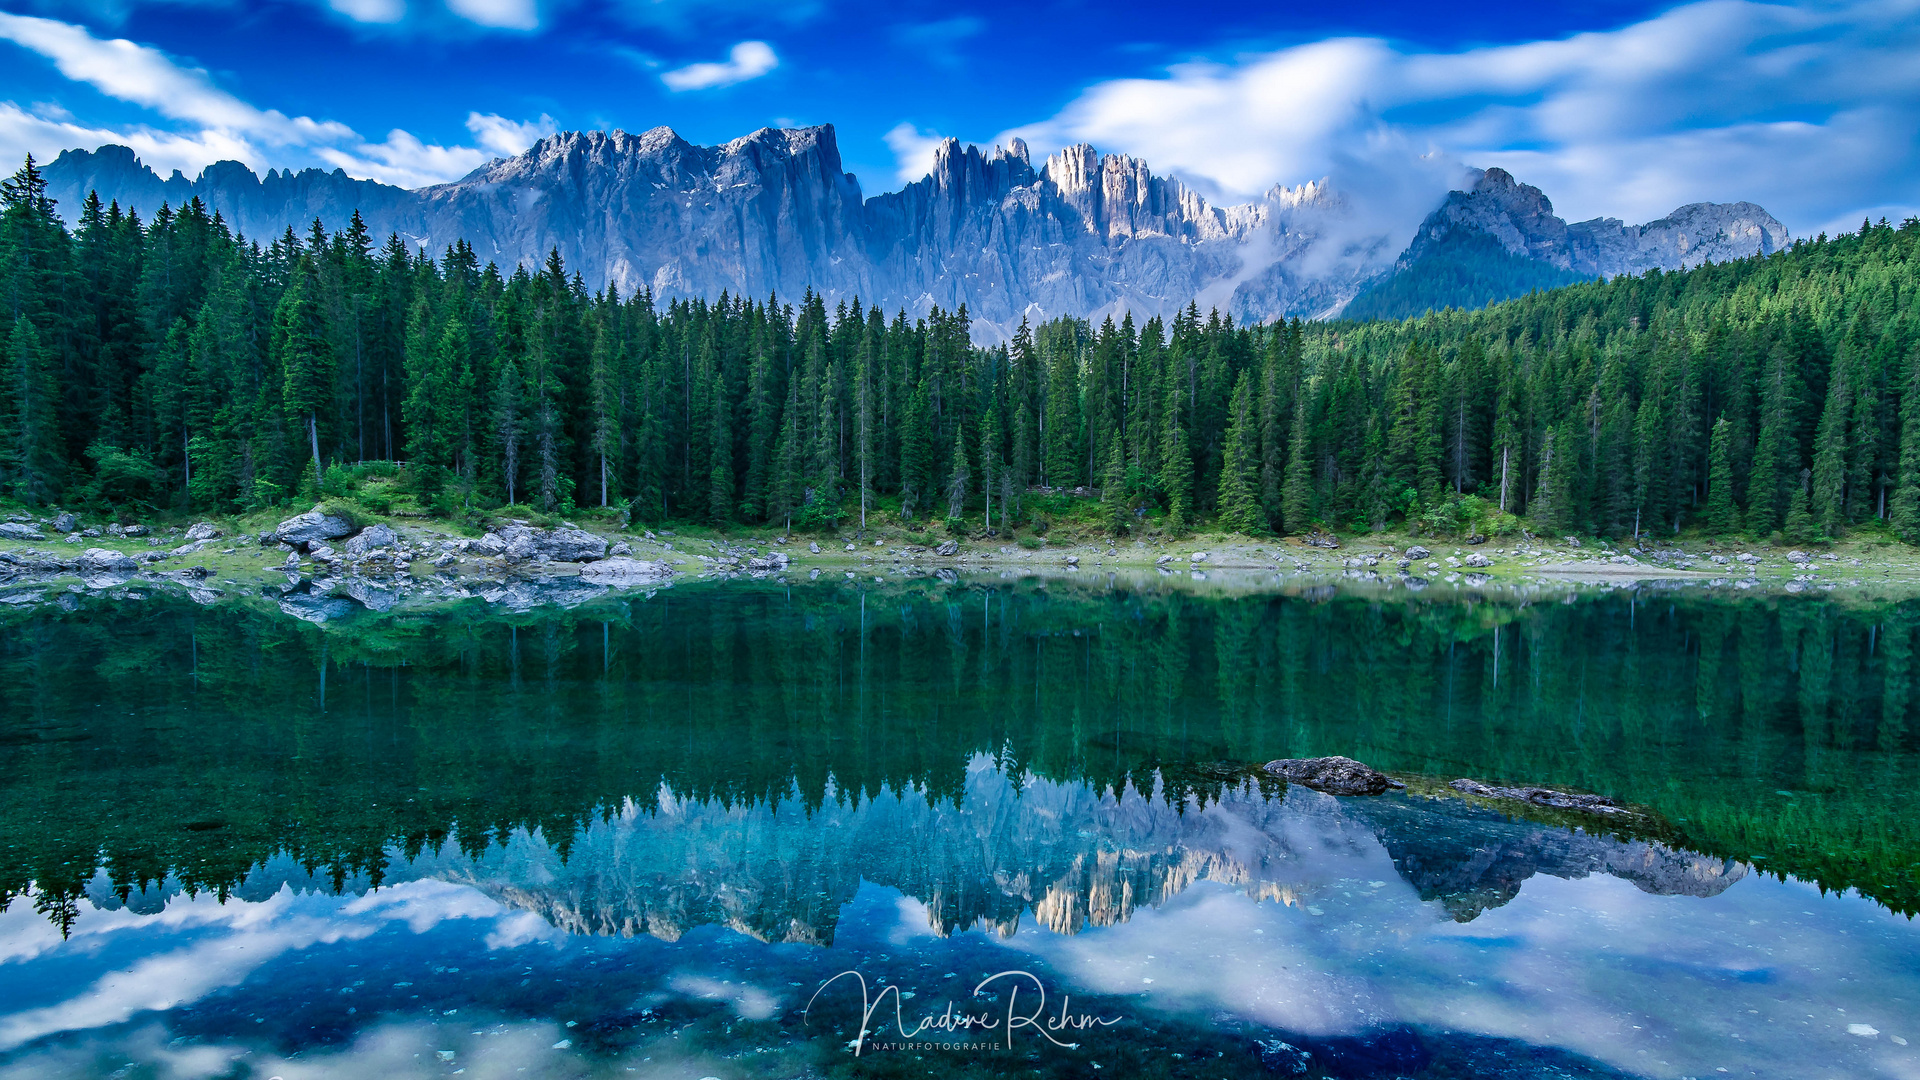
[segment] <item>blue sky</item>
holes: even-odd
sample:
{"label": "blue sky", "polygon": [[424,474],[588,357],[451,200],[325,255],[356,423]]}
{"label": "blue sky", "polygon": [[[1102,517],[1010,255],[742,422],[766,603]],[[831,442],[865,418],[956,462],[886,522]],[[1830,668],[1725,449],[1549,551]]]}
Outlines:
{"label": "blue sky", "polygon": [[1264,5],[1206,0],[1150,5],[1041,0],[1018,4],[840,0],[0,0],[0,151],[9,157],[124,141],[164,172],[232,156],[257,168],[320,165],[411,186],[455,177],[552,129],[668,126],[697,142],[720,142],[765,125],[835,123],[846,162],[870,195],[922,174],[935,137],[987,144],[1021,134],[1040,152],[1075,141],[1133,154],[1227,202],[1330,175],[1349,188],[1408,181],[1423,191],[1467,165],[1502,165],[1545,190],[1565,216],[1648,220],[1688,201],[1759,201],[1801,234],[1920,209],[1920,0],[1778,4],[1717,0],[1662,6],[1638,2]]}

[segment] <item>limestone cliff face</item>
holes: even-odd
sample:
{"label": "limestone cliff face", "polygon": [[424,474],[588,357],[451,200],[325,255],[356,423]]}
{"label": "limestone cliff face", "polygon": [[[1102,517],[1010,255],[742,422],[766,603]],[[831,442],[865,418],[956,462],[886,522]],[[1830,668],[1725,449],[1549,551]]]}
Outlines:
{"label": "limestone cliff face", "polygon": [[719,147],[697,147],[663,126],[635,136],[621,131],[565,133],[542,139],[524,154],[486,166],[462,180],[418,191],[428,247],[437,249],[457,238],[469,240],[481,258],[507,266],[537,262],[557,248],[570,267],[630,294],[647,287],[660,296],[717,297],[722,291],[763,297],[775,291],[796,296],[807,287],[830,294],[861,290],[864,269],[844,259],[858,226],[862,202],[858,183],[844,170],[831,126],[785,130],[763,129]]}
{"label": "limestone cliff face", "polygon": [[1496,168],[1477,175],[1469,190],[1452,192],[1401,252],[1404,236],[1322,182],[1272,190],[1253,203],[1219,208],[1177,178],[1155,175],[1144,161],[1082,145],[1065,148],[1036,167],[1022,142],[988,152],[950,140],[939,146],[930,175],[898,191],[867,198],[844,168],[832,126],[760,130],[720,146],[696,146],[670,130],[559,133],[451,183],[411,191],[315,169],[257,175],[236,162],[216,162],[195,179],[157,176],[123,146],[64,153],[46,169],[51,192],[71,221],[89,190],[150,217],[161,205],[198,198],[246,235],[263,240],[317,221],[337,231],[357,208],[377,238],[393,232],[431,254],[462,238],[502,269],[540,265],[553,249],[594,288],[610,284],[626,295],[648,288],[660,299],[821,292],[830,304],[853,299],[914,315],[966,305],[978,340],[1003,339],[1024,318],[1170,315],[1194,300],[1246,320],[1334,315],[1361,290],[1457,232],[1493,236],[1508,252],[1594,275],[1680,267],[1776,250],[1786,239],[1784,226],[1753,204],[1694,204],[1641,227],[1606,218],[1567,225],[1543,194]]}

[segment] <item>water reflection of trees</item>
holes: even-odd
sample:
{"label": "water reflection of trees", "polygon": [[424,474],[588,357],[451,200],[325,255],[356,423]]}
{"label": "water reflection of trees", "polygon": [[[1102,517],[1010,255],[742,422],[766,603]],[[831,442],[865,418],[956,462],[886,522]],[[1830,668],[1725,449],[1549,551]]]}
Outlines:
{"label": "water reflection of trees", "polygon": [[[659,793],[750,806],[795,792],[806,806],[911,786],[954,801],[976,752],[1010,767],[1107,790],[1152,784],[1158,765],[1339,752],[1397,771],[1576,786],[1656,808],[1684,846],[1865,893],[1908,913],[1920,906],[1911,852],[1920,848],[1912,800],[1920,759],[1911,720],[1914,605],[1855,608],[1798,598],[1737,603],[1616,597],[1527,607],[1428,600],[1245,598],[930,583],[889,590],[730,584],[501,618],[476,604],[428,614],[357,617],[323,630],[265,610],[146,601],[7,615],[0,651],[0,883],[7,898],[38,882],[37,903],[60,905],[102,866],[123,890],[172,875],[193,888],[228,889],[276,851],[341,884],[356,874],[377,882],[392,846],[414,855],[452,833],[474,855],[524,827],[552,839],[563,857],[582,824]],[[1211,798],[1205,770],[1167,770],[1174,783]]]}

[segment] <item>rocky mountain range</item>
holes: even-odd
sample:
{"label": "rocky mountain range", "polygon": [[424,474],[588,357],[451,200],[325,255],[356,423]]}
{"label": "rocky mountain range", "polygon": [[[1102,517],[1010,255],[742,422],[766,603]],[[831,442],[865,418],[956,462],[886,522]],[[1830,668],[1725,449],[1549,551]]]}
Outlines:
{"label": "rocky mountain range", "polygon": [[1404,269],[1460,233],[1490,237],[1510,254],[1536,260],[1586,276],[1597,277],[1687,268],[1781,250],[1789,239],[1788,229],[1759,206],[1749,202],[1688,204],[1651,223],[1631,227],[1612,217],[1569,223],[1554,215],[1552,204],[1539,188],[1520,183],[1503,169],[1476,170],[1467,189],[1451,191],[1441,206],[1429,215],[1397,264]]}
{"label": "rocky mountain range", "polygon": [[393,233],[432,253],[461,238],[502,268],[540,263],[553,248],[593,286],[612,285],[629,294],[647,288],[660,298],[821,293],[831,302],[854,298],[914,314],[966,304],[979,339],[1003,338],[1021,318],[1168,314],[1194,300],[1244,319],[1336,316],[1357,294],[1391,277],[1448,236],[1469,232],[1493,237],[1509,251],[1584,275],[1601,276],[1772,252],[1786,240],[1786,228],[1752,203],[1692,204],[1657,222],[1631,227],[1609,218],[1567,225],[1542,193],[1495,168],[1475,175],[1420,224],[1380,225],[1380,214],[1324,182],[1274,188],[1254,203],[1218,207],[1176,177],[1155,175],[1144,161],[1078,144],[1035,164],[1020,139],[988,152],[950,140],[939,146],[930,175],[897,191],[867,197],[842,162],[833,127],[761,130],[719,146],[696,146],[664,126],[645,132],[567,132],[544,138],[519,156],[494,161],[458,181],[412,191],[316,169],[255,173],[235,161],[216,162],[195,178],[157,175],[124,146],[67,151],[45,168],[51,192],[70,219],[89,191],[146,215],[196,197],[242,232],[260,239],[319,220],[331,231],[358,210],[377,237]]}

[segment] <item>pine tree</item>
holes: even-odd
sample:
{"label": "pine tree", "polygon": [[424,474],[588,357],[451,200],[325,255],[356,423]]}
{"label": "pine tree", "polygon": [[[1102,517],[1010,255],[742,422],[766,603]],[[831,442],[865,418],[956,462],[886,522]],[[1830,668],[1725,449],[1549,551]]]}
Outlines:
{"label": "pine tree", "polygon": [[955,424],[955,435],[946,488],[948,525],[950,529],[957,529],[962,518],[970,486],[971,478],[963,426]]}
{"label": "pine tree", "polygon": [[1909,354],[1904,392],[1901,398],[1900,416],[1902,424],[1899,443],[1898,474],[1895,478],[1896,487],[1889,509],[1889,522],[1898,536],[1909,544],[1920,543],[1920,345],[1916,345]]}
{"label": "pine tree", "polygon": [[1848,424],[1853,395],[1847,365],[1836,364],[1829,384],[1827,398],[1815,439],[1815,452],[1811,475],[1810,508],[1814,523],[1822,536],[1837,537],[1844,533],[1848,436]]}
{"label": "pine tree", "polygon": [[491,400],[491,422],[496,443],[500,453],[500,467],[506,502],[511,505],[517,502],[522,443],[525,432],[524,409],[525,385],[516,360],[509,356],[496,377]]}
{"label": "pine tree", "polygon": [[1296,534],[1307,532],[1312,519],[1314,499],[1308,405],[1304,391],[1296,396],[1286,464],[1282,506],[1282,527],[1284,531]]}
{"label": "pine tree", "polygon": [[4,378],[0,383],[0,490],[31,506],[50,502],[59,490],[63,472],[56,413],[58,395],[50,358],[41,344],[38,331],[23,313],[15,318],[8,340]]}
{"label": "pine tree", "polygon": [[1723,535],[1734,533],[1739,527],[1738,513],[1733,494],[1734,480],[1731,448],[1732,432],[1731,425],[1725,416],[1721,416],[1714,424],[1710,434],[1707,515],[1708,528]]}
{"label": "pine tree", "polygon": [[927,389],[924,381],[915,388],[909,401],[901,436],[901,518],[910,524],[923,509],[931,510],[933,497],[932,476],[932,440]]}
{"label": "pine tree", "polygon": [[1126,481],[1126,463],[1120,438],[1110,439],[1107,460],[1103,471],[1102,490],[1102,501],[1105,511],[1107,530],[1113,536],[1124,535],[1130,523],[1132,500]]}
{"label": "pine tree", "polygon": [[1218,502],[1221,526],[1228,531],[1249,535],[1260,533],[1263,516],[1259,499],[1257,446],[1257,420],[1253,411],[1250,380],[1244,371],[1236,381],[1230,404],[1230,421],[1226,432],[1221,473],[1218,485]]}
{"label": "pine tree", "polygon": [[303,259],[275,311],[271,348],[284,379],[281,397],[284,412],[309,444],[316,486],[323,473],[319,417],[332,404],[333,356],[315,292],[312,263]]}
{"label": "pine tree", "polygon": [[720,374],[716,371],[712,377],[713,381],[709,462],[711,471],[708,498],[708,517],[714,524],[725,524],[733,519],[734,502],[733,437],[730,406],[727,402]]}

